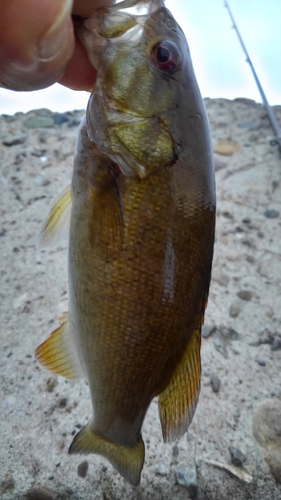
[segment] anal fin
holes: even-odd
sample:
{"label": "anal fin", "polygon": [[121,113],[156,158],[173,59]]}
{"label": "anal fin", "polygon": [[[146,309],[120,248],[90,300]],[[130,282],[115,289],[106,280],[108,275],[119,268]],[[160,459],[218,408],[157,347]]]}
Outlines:
{"label": "anal fin", "polygon": [[61,326],[51,333],[50,337],[36,349],[36,356],[39,362],[51,372],[69,379],[73,379],[81,377],[83,373],[75,347],[73,343],[73,340],[67,313],[66,313],[59,319]]}
{"label": "anal fin", "polygon": [[69,450],[69,454],[78,453],[91,453],[98,454],[106,458],[113,466],[124,478],[127,481],[134,486],[138,485],[140,481],[140,475],[142,470],[144,459],[144,444],[142,438],[140,437],[135,447],[123,446],[108,440],[94,433],[91,427],[91,423],[88,423],[85,427],[80,430],[78,434],[74,438]]}
{"label": "anal fin", "polygon": [[200,387],[201,366],[200,355],[200,349],[201,339],[199,330],[195,330],[191,337],[185,352],[180,362],[176,368],[168,385],[163,392],[158,395],[158,405],[163,437],[164,441],[172,441],[181,437],[187,430],[191,422],[194,415],[199,395]]}

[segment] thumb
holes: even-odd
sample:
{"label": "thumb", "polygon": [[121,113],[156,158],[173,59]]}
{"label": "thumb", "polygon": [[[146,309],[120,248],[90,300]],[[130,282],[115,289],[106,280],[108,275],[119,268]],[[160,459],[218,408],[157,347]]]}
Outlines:
{"label": "thumb", "polygon": [[59,79],[64,72],[74,50],[74,37],[71,13],[73,0],[20,0],[11,0],[0,3],[0,86],[14,90],[33,90],[47,87]]}

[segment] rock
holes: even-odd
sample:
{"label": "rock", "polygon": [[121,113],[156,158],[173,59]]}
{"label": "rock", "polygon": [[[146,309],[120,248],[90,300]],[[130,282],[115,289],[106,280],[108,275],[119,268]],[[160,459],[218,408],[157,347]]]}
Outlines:
{"label": "rock", "polygon": [[276,210],[272,209],[269,209],[264,212],[265,217],[272,219],[277,218],[278,218],[280,213]]}
{"label": "rock", "polygon": [[64,113],[59,113],[57,112],[53,114],[53,118],[55,126],[56,125],[60,125],[64,123],[69,122],[69,117]]}
{"label": "rock", "polygon": [[52,376],[50,377],[49,377],[46,384],[46,388],[48,392],[52,392],[54,388],[58,385],[58,381],[57,377],[53,376]]}
{"label": "rock", "polygon": [[257,359],[256,362],[261,366],[266,366],[266,361],[262,359]]}
{"label": "rock", "polygon": [[226,358],[227,356],[226,343],[224,339],[220,336],[216,336],[214,340],[214,345],[217,351],[221,354]]}
{"label": "rock", "polygon": [[226,167],[227,166],[227,162],[223,160],[219,157],[215,155],[214,156],[214,165],[215,171],[218,171]]}
{"label": "rock", "polygon": [[227,141],[222,141],[214,148],[214,152],[219,154],[221,155],[230,156],[232,155],[240,149],[240,147],[238,144],[234,143],[226,142]]}
{"label": "rock", "polygon": [[277,483],[281,484],[281,399],[273,398],[265,401],[256,409],[253,419],[253,433],[255,438],[264,450],[266,460],[269,466],[272,475]]}
{"label": "rock", "polygon": [[241,310],[241,306],[239,302],[237,300],[230,305],[229,312],[229,316],[233,318],[237,317],[240,314]]}
{"label": "rock", "polygon": [[73,119],[70,121],[69,122],[67,126],[70,127],[78,127],[80,125],[81,121],[81,119]]}
{"label": "rock", "polygon": [[201,336],[204,338],[208,338],[209,337],[215,332],[216,328],[216,326],[214,325],[204,325],[201,332]]}
{"label": "rock", "polygon": [[230,342],[231,341],[240,339],[240,335],[234,329],[221,326],[216,328],[217,334],[214,340],[214,345],[217,351],[218,350],[226,359],[227,357],[227,346]]}
{"label": "rock", "polygon": [[252,292],[249,290],[241,290],[237,292],[237,296],[243,300],[246,301],[251,301],[251,300],[253,296],[253,292]]}
{"label": "rock", "polygon": [[237,127],[243,129],[251,131],[255,131],[259,129],[261,126],[261,124],[255,121],[244,121],[236,124]]}
{"label": "rock", "polygon": [[229,449],[231,457],[231,463],[235,466],[243,468],[243,464],[246,460],[246,457],[238,448],[234,447],[229,447]]}
{"label": "rock", "polygon": [[217,375],[212,374],[210,378],[210,382],[213,392],[217,393],[218,391],[219,393],[220,385],[220,380]]}
{"label": "rock", "polygon": [[241,103],[242,103],[249,106],[253,107],[257,107],[258,105],[259,104],[255,101],[251,99],[242,97],[238,97],[234,99],[234,102]]}
{"label": "rock", "polygon": [[31,489],[26,493],[26,499],[31,500],[57,500],[59,497],[59,493],[46,487],[42,486],[38,486]]}
{"label": "rock", "polygon": [[229,283],[229,277],[219,268],[217,268],[213,270],[212,275],[212,280],[217,282],[218,283],[222,286],[227,287]]}
{"label": "rock", "polygon": [[239,340],[240,338],[240,336],[238,332],[232,328],[224,327],[223,325],[216,329],[219,331],[220,336],[221,336],[227,341]]}
{"label": "rock", "polygon": [[172,453],[173,457],[177,457],[179,454],[179,449],[177,445],[174,445],[173,448]]}
{"label": "rock", "polygon": [[196,468],[195,466],[193,467],[182,467],[176,470],[176,480],[177,484],[186,488],[187,488],[192,498],[196,498],[198,489],[197,476]]}
{"label": "rock", "polygon": [[11,134],[11,135],[4,136],[6,137],[2,140],[3,145],[10,147],[15,145],[22,144],[26,141],[27,137],[27,134]]}
{"label": "rock", "polygon": [[8,474],[0,480],[0,494],[4,494],[10,491],[14,490],[15,485],[14,482],[13,476],[12,474]]}
{"label": "rock", "polygon": [[25,127],[29,129],[40,128],[46,128],[53,127],[54,125],[54,118],[51,116],[37,116],[31,115],[26,119],[24,123]]}
{"label": "rock", "polygon": [[87,475],[89,464],[87,460],[85,460],[79,464],[77,468],[77,472],[78,476],[84,479]]}
{"label": "rock", "polygon": [[167,464],[165,463],[157,463],[155,467],[155,474],[158,475],[163,476],[167,476],[169,473],[169,468]]}
{"label": "rock", "polygon": [[281,338],[279,336],[275,335],[274,334],[271,346],[271,350],[274,351],[280,350],[281,348]]}

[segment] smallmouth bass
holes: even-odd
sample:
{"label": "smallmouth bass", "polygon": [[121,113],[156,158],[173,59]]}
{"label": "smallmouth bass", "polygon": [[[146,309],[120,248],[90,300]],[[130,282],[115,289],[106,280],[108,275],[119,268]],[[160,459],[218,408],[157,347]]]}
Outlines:
{"label": "smallmouth bass", "polygon": [[54,373],[70,378],[84,376],[89,383],[93,412],[92,420],[74,437],[69,453],[97,453],[107,458],[123,477],[133,485],[139,484],[144,460],[144,445],[141,434],[142,423],[152,399],[158,397],[159,413],[164,441],[176,440],[186,432],[195,412],[200,386],[200,336],[209,287],[213,251],[215,220],[215,194],[212,151],[208,120],[193,70],[188,46],[183,32],[161,0],[125,0],[106,9],[100,9],[92,18],[77,24],[77,31],[97,72],[97,81],[79,130],[71,188],[65,191],[52,208],[41,234],[41,247],[53,242],[70,215],[69,256],[69,312],[61,320],[61,325],[36,351],[38,360]]}

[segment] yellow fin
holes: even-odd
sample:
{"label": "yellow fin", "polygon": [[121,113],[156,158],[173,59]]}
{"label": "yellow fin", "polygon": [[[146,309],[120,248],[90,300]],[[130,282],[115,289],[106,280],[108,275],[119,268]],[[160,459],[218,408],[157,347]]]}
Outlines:
{"label": "yellow fin", "polygon": [[69,454],[76,453],[91,453],[98,454],[106,458],[113,466],[124,478],[127,481],[134,486],[138,485],[140,481],[140,476],[143,466],[145,449],[141,436],[135,447],[122,446],[95,434],[91,429],[91,423],[88,423],[74,438],[69,450]]}
{"label": "yellow fin", "polygon": [[42,250],[43,248],[56,246],[68,236],[72,201],[72,194],[71,185],[66,189],[65,189],[52,206],[50,210],[47,218],[42,227],[38,237],[37,248],[38,250]]}
{"label": "yellow fin", "polygon": [[197,404],[200,388],[201,363],[200,360],[200,349],[201,339],[199,330],[195,330],[192,335],[186,350],[181,361],[173,374],[170,382],[163,392],[158,395],[158,404],[164,442],[171,441],[180,438],[187,430],[192,420]]}
{"label": "yellow fin", "polygon": [[51,333],[50,337],[36,349],[36,356],[39,362],[51,372],[69,379],[73,379],[78,378],[83,375],[82,369],[79,360],[77,353],[74,347],[67,313],[63,313],[65,314],[59,319],[61,326]]}

